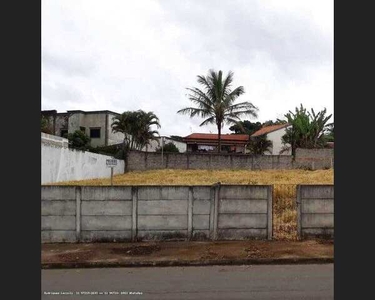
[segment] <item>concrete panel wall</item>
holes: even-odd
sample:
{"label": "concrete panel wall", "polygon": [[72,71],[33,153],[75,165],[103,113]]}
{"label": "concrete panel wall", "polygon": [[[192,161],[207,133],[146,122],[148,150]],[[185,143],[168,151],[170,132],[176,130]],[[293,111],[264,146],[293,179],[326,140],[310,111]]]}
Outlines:
{"label": "concrete panel wall", "polygon": [[41,194],[42,210],[42,242],[88,242],[119,241],[162,240],[189,240],[270,238],[272,233],[271,228],[272,206],[270,200],[272,196],[272,186],[238,186],[215,185],[211,186],[105,186],[42,186]]}
{"label": "concrete panel wall", "polygon": [[325,169],[334,167],[334,149],[302,149],[298,148],[296,151],[296,156],[295,161],[297,166],[302,167],[313,169]]}
{"label": "concrete panel wall", "polygon": [[165,186],[145,186],[137,188],[137,234],[138,240],[146,240],[163,239],[174,240],[185,239],[187,238],[188,216],[188,187],[180,186],[175,186],[171,187]]}
{"label": "concrete panel wall", "polygon": [[[41,144],[41,178],[41,183],[43,184],[60,182],[64,181],[79,180],[97,178],[110,178],[111,170],[106,167],[106,159],[111,158],[107,156],[94,153],[75,150],[68,148],[68,140],[56,136],[48,135],[42,133]],[[124,160],[117,160],[117,165],[114,169],[114,174],[122,174],[124,171]]]}
{"label": "concrete panel wall", "polygon": [[132,232],[132,213],[133,209],[132,194],[132,187],[109,187],[81,187],[81,193],[80,210],[81,214],[80,227],[80,240],[85,241],[131,241]]}
{"label": "concrete panel wall", "polygon": [[257,238],[272,238],[272,186],[228,186],[221,186],[220,191],[218,213],[218,235],[220,239],[246,239],[250,237]]}
{"label": "concrete panel wall", "polygon": [[212,213],[211,208],[213,208],[215,201],[214,197],[215,195],[215,188],[211,186],[195,186],[190,189],[191,199],[191,211],[192,217],[191,240],[207,240],[213,237],[213,223],[212,223],[214,216],[210,214]]}
{"label": "concrete panel wall", "polygon": [[253,170],[276,169],[291,169],[302,168],[323,169],[333,167],[333,149],[297,149],[295,162],[291,155],[269,155],[255,156],[242,154],[238,154],[192,153],[188,152],[184,153],[165,153],[162,158],[161,153],[135,151],[130,152],[129,157],[129,163],[128,167],[129,171],[140,170],[160,169],[164,168],[171,169],[238,169]]}
{"label": "concrete panel wall", "polygon": [[325,237],[334,238],[334,185],[299,185],[297,188],[297,202],[298,206],[297,210],[298,216],[298,233],[301,238],[318,237]]}
{"label": "concrete panel wall", "polygon": [[74,187],[55,187],[42,187],[41,194],[41,228],[42,234],[41,236],[42,242],[77,242],[76,231],[76,191]]}

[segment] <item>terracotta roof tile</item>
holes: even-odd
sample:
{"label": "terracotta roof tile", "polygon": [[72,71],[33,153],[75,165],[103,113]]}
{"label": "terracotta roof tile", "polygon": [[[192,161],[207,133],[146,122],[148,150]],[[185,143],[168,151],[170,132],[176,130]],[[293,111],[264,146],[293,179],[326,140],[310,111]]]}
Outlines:
{"label": "terracotta roof tile", "polygon": [[[184,136],[184,140],[218,140],[218,134],[195,133],[194,133],[193,133],[189,135],[185,137]],[[243,134],[222,134],[221,136],[221,140],[226,141],[248,141],[249,139],[249,135]]]}
{"label": "terracotta roof tile", "polygon": [[288,124],[280,124],[278,125],[274,125],[266,126],[257,131],[251,135],[251,137],[255,137],[270,133],[271,132],[278,130],[286,127],[290,125]]}

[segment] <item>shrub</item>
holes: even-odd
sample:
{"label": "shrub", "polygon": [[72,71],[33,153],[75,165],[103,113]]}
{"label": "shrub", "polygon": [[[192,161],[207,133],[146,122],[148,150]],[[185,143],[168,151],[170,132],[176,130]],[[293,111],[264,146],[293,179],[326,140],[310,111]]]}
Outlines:
{"label": "shrub", "polygon": [[90,147],[90,139],[85,133],[80,130],[77,130],[73,133],[69,133],[67,136],[67,137],[69,141],[69,147],[72,148],[85,151],[86,149],[87,151]]}
{"label": "shrub", "polygon": [[[179,151],[179,149],[171,142],[168,143],[163,146],[163,152],[171,152],[178,153]],[[161,152],[162,148],[160,147],[159,146],[156,150],[156,152]]]}

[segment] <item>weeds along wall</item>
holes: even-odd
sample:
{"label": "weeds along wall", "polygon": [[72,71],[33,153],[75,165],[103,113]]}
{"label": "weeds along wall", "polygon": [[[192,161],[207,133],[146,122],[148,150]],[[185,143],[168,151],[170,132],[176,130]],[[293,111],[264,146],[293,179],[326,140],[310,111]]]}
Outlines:
{"label": "weeds along wall", "polygon": [[41,234],[43,243],[60,242],[109,242],[155,240],[231,240],[254,239],[270,239],[272,235],[272,186],[260,185],[214,185],[210,186],[71,186],[41,186],[41,207],[42,211]]}
{"label": "weeds along wall", "polygon": [[312,237],[333,238],[334,236],[334,185],[297,185],[297,228],[299,237],[303,239]]}
{"label": "weeds along wall", "polygon": [[299,168],[316,169],[323,169],[333,167],[333,149],[297,149],[294,162],[292,156],[284,155],[270,155],[256,156],[240,154],[218,154],[214,153],[210,154],[196,153],[162,153],[134,151],[129,152],[127,171],[132,171],[160,169],[232,169],[258,170],[273,169],[295,169]]}
{"label": "weeds along wall", "polygon": [[[100,178],[110,178],[111,170],[106,167],[106,159],[111,158],[111,157],[94,153],[68,149],[68,140],[66,139],[55,136],[42,133],[41,140],[41,182],[42,184],[66,181],[87,179]],[[120,174],[124,173],[124,160],[117,160],[117,165],[114,169],[114,174]]]}

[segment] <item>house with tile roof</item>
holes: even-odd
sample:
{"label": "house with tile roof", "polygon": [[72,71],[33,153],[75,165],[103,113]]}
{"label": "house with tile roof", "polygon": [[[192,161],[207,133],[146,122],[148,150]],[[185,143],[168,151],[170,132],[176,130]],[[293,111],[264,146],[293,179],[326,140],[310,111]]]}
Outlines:
{"label": "house with tile roof", "polygon": [[285,135],[287,127],[288,128],[292,126],[288,124],[278,124],[280,125],[275,125],[265,126],[260,129],[251,135],[251,138],[258,137],[266,135],[267,139],[271,141],[272,142],[272,146],[269,152],[264,153],[264,155],[291,155],[291,150],[286,151],[282,153],[280,153],[284,146],[282,142],[282,136]]}
{"label": "house with tile roof", "polygon": [[[218,146],[218,134],[197,133],[193,133],[183,138],[183,140],[187,145],[187,152],[217,152]],[[221,153],[246,153],[246,146],[249,141],[249,135],[245,134],[221,134]]]}

